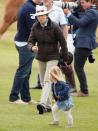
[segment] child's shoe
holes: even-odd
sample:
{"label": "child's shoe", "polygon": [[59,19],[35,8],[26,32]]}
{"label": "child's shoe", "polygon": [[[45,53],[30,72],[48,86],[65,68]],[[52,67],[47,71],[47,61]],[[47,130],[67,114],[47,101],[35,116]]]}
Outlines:
{"label": "child's shoe", "polygon": [[59,121],[54,121],[49,124],[50,125],[58,126],[59,125]]}
{"label": "child's shoe", "polygon": [[73,124],[68,124],[67,126],[68,128],[72,128],[73,126]]}

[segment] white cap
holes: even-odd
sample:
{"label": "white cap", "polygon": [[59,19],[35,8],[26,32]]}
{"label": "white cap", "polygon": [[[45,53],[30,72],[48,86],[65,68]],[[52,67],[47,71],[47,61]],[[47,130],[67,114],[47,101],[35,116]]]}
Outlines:
{"label": "white cap", "polygon": [[43,5],[37,5],[36,7],[36,11],[35,16],[39,16],[48,14],[47,7],[46,7]]}

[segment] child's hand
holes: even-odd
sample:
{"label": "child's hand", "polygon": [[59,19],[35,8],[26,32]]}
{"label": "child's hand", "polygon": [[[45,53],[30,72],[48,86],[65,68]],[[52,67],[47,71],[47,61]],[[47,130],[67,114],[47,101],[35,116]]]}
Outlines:
{"label": "child's hand", "polygon": [[61,97],[60,96],[56,96],[59,101]]}
{"label": "child's hand", "polygon": [[69,66],[66,61],[65,63],[65,67],[68,68]]}

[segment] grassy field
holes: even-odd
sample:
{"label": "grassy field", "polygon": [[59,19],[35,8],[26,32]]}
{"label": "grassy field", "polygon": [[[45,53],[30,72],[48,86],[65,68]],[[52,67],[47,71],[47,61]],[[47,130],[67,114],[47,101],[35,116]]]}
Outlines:
{"label": "grassy field", "polygon": [[[85,98],[78,98],[74,97],[74,107],[72,111],[74,118],[74,127],[70,129],[69,130],[66,126],[67,124],[63,112],[60,111],[60,117],[61,123],[59,127],[52,127],[48,125],[52,119],[51,113],[47,113],[43,115],[39,115],[36,109],[36,105],[13,105],[8,102],[8,99],[10,91],[12,86],[14,74],[18,64],[18,56],[15,48],[14,45],[13,39],[16,31],[16,24],[12,25],[14,26],[11,26],[4,36],[0,42],[0,131],[53,131],[98,131],[98,58],[98,49],[96,50],[95,50],[94,54],[96,58],[96,60],[94,64],[89,64],[87,61],[86,67],[85,67],[87,75],[89,87],[90,96]],[[37,71],[37,63],[38,62],[34,61],[32,69],[32,73],[30,81],[30,86],[34,85],[36,83]],[[40,90],[31,90],[31,93],[32,99],[39,101],[40,97]],[[0,11],[3,12],[3,0],[0,0]],[[76,77],[77,87],[79,90],[79,84],[77,79]],[[2,18],[1,14],[0,18]]]}

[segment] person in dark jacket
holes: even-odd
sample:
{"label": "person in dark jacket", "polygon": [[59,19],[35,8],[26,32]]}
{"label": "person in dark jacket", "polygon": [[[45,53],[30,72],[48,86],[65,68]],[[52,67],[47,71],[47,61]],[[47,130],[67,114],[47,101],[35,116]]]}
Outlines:
{"label": "person in dark jacket", "polygon": [[59,67],[55,66],[54,66],[50,69],[49,74],[50,81],[52,82],[52,90],[53,98],[54,98],[56,102],[53,106],[52,108],[53,122],[50,124],[54,125],[58,125],[59,123],[59,119],[58,112],[60,109],[63,110],[67,118],[68,123],[68,127],[72,127],[73,125],[73,118],[71,113],[71,109],[73,106],[73,102],[69,92],[70,87],[68,86],[70,85],[65,82],[64,81],[62,74],[62,73]]}
{"label": "person in dark jacket", "polygon": [[80,91],[78,93],[72,94],[76,96],[84,97],[89,95],[88,86],[85,72],[84,71],[84,67],[87,60],[87,59],[91,53],[91,51],[97,47],[96,38],[96,31],[98,24],[98,12],[97,10],[92,8],[92,3],[88,0],[80,0],[80,4],[83,9],[83,13],[84,12],[80,18],[75,17],[68,9],[64,9],[64,12],[67,16],[69,20],[72,25],[76,25],[78,28],[76,32],[75,42],[74,43],[75,47],[74,60],[74,65],[77,76],[80,83]]}
{"label": "person in dark jacket", "polygon": [[11,92],[9,97],[9,101],[12,103],[25,104],[31,103],[31,98],[29,90],[29,80],[31,72],[32,64],[32,62],[34,58],[35,54],[34,52],[30,52],[27,47],[27,42],[30,32],[31,28],[35,21],[35,10],[36,4],[40,3],[41,0],[27,0],[27,1],[20,9],[18,13],[17,20],[17,32],[14,41],[15,41],[15,45],[19,55],[19,65],[15,75],[13,84]]}
{"label": "person in dark jacket", "polygon": [[49,69],[53,66],[58,64],[59,56],[59,44],[60,44],[65,63],[67,65],[68,58],[68,54],[67,45],[62,32],[60,28],[57,24],[53,22],[49,19],[48,14],[47,8],[43,5],[38,5],[36,8],[36,14],[35,14],[38,20],[39,21],[35,23],[32,28],[31,31],[28,41],[28,48],[36,53],[36,59],[38,60],[39,68],[39,74],[41,82],[43,89],[42,88],[42,93],[40,101],[40,104],[37,105],[37,108],[39,112],[39,114],[43,114],[45,110],[43,109],[47,109],[51,110],[51,106],[49,98],[50,91],[51,89],[51,85],[48,78]]}
{"label": "person in dark jacket", "polygon": [[[73,46],[71,45],[72,41],[71,43],[72,40],[69,40],[69,35],[71,34],[68,34],[68,20],[65,16],[62,8],[58,7],[55,3],[55,1],[51,0],[43,0],[43,4],[47,7],[47,10],[51,10],[48,15],[48,16],[51,20],[55,22],[59,25],[63,32],[63,34],[65,38],[66,41],[67,39],[68,52],[69,52],[71,53],[73,49],[72,50]],[[73,93],[71,92],[75,92],[77,91],[76,87],[75,76],[74,78],[74,73],[71,63],[69,67],[64,66],[64,63],[63,66],[61,61],[63,60],[61,57],[62,57],[62,53],[60,59],[59,60],[59,64],[65,76],[66,82],[70,84],[70,92]],[[39,89],[41,87],[40,84],[40,80],[38,76],[38,78],[37,85],[32,89]]]}

